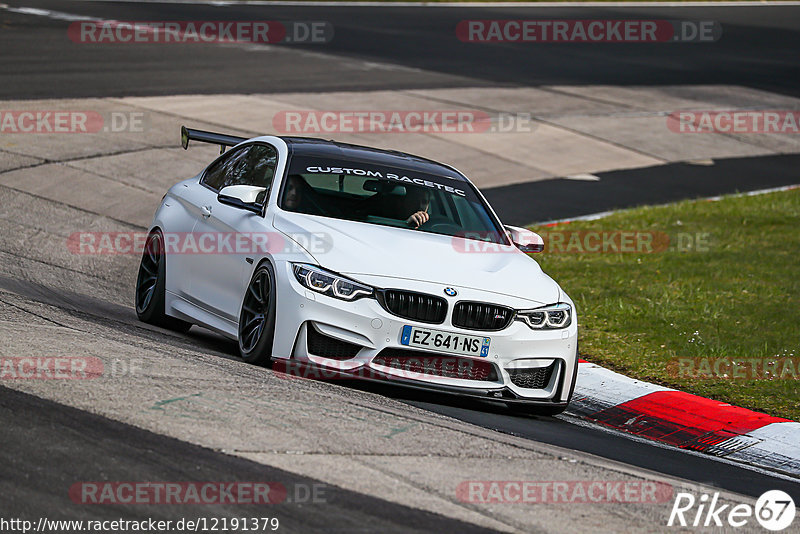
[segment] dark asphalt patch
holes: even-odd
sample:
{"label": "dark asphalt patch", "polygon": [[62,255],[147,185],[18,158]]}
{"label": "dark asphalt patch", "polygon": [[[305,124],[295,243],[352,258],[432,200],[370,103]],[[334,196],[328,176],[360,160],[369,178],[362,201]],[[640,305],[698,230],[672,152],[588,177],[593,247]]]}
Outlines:
{"label": "dark asphalt patch", "polygon": [[483,193],[504,223],[518,226],[558,219],[566,219],[610,210],[656,204],[800,184],[800,155],[794,154],[713,160],[714,165],[702,165],[686,163],[675,163],[652,167],[596,173],[600,181],[571,180],[562,178],[484,189]]}
{"label": "dark asphalt patch", "polygon": [[88,505],[74,503],[69,496],[69,488],[77,482],[100,481],[176,482],[180,481],[225,482],[277,482],[286,487],[290,499],[305,500],[305,489],[322,482],[164,436],[0,386],[0,418],[3,422],[0,443],[0,517],[38,520],[39,516],[56,519],[112,520],[122,518],[130,520],[149,518],[174,521],[183,518],[206,518],[279,517],[281,532],[491,532],[477,526],[328,485],[316,494],[326,502],[286,502],[279,504],[255,505],[139,504]]}

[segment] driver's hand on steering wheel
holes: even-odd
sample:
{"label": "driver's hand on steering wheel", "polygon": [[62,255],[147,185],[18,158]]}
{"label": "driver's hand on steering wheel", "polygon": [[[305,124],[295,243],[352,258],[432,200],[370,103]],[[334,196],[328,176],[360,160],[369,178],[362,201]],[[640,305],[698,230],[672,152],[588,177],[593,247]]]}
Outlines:
{"label": "driver's hand on steering wheel", "polygon": [[417,211],[409,217],[406,221],[410,226],[414,228],[418,228],[425,223],[430,219],[430,215],[425,211]]}

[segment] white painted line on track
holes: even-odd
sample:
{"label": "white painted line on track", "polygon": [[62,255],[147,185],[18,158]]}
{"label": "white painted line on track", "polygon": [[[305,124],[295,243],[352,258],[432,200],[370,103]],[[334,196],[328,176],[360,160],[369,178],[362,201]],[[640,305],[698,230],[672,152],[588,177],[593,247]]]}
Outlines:
{"label": "white painted line on track", "polygon": [[36,8],[28,7],[12,7],[5,4],[0,4],[0,8],[9,12],[20,14],[50,18],[54,20],[73,21],[100,21],[104,19],[82,15],[78,15],[57,11]]}
{"label": "white painted line on track", "polygon": [[586,174],[578,174],[566,176],[564,179],[570,180],[581,181],[600,181],[600,177],[593,174],[584,173]]}
{"label": "white painted line on track", "polygon": [[[424,69],[391,63],[371,61],[350,58],[328,53],[294,47],[279,46],[270,44],[243,42],[215,42],[203,44],[231,48],[235,48],[250,52],[265,53],[291,53],[307,57],[311,57],[328,61],[334,58],[342,65],[356,70],[367,71],[379,70],[384,71],[399,71],[411,73],[425,73]],[[58,11],[27,7],[12,7],[0,2],[0,10],[26,15],[44,17],[56,20],[73,22],[82,21],[88,21],[112,24],[126,21],[111,19],[101,18]],[[134,28],[150,29],[146,20],[140,24],[134,24]]]}

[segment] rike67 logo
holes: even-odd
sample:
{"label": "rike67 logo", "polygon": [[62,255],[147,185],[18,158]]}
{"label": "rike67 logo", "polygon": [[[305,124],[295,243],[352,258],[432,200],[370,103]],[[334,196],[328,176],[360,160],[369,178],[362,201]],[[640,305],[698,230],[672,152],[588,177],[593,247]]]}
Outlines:
{"label": "rike67 logo", "polygon": [[695,527],[729,527],[738,528],[750,524],[753,517],[764,528],[770,531],[783,531],[791,525],[795,517],[796,511],[795,504],[791,496],[780,490],[770,490],[761,495],[756,502],[754,507],[748,504],[719,504],[719,493],[714,493],[712,497],[704,493],[698,498],[689,493],[680,492],[676,496],[667,524],[668,526]]}

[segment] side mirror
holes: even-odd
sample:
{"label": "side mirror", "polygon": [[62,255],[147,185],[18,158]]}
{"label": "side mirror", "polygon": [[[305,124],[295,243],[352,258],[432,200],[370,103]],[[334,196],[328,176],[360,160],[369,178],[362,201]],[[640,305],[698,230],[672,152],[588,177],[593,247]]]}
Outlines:
{"label": "side mirror", "polygon": [[217,198],[220,203],[232,206],[259,214],[262,212],[263,204],[257,202],[258,196],[268,190],[264,187],[244,185],[233,185],[222,188],[219,193]]}
{"label": "side mirror", "polygon": [[511,226],[505,226],[505,228],[508,233],[509,237],[515,246],[523,252],[528,253],[536,253],[544,251],[544,241],[540,235],[527,229]]}

